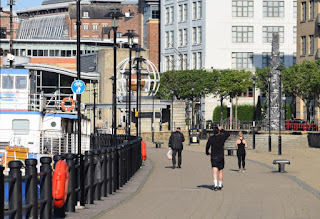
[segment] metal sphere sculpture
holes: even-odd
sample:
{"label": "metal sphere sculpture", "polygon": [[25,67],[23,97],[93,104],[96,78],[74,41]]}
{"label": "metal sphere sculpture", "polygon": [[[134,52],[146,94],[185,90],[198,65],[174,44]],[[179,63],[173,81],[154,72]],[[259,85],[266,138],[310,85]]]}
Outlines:
{"label": "metal sphere sculpture", "polygon": [[[154,64],[149,60],[144,57],[140,67],[141,71],[140,73],[141,79],[140,85],[142,96],[151,96],[156,94],[159,88],[160,84],[160,74],[158,70]],[[129,58],[123,60],[118,64],[117,69],[117,80],[118,96],[125,96],[128,91],[129,87]],[[132,62],[133,62],[132,66],[131,75],[131,90],[136,92],[137,88],[137,73],[135,57],[132,57]]]}

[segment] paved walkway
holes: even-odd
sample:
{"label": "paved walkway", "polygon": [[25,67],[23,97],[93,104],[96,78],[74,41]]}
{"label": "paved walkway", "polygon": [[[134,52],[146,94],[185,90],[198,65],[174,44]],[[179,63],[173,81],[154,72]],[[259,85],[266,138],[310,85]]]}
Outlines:
{"label": "paved walkway", "polygon": [[[210,167],[210,158],[204,154],[204,140],[201,145],[195,146],[186,145],[183,154],[183,160],[182,169],[171,169],[171,161],[166,158],[167,148],[154,148],[153,144],[147,141],[147,147],[148,160],[135,177],[113,196],[105,198],[106,199],[93,205],[88,205],[88,208],[67,216],[71,218],[150,218],[247,218],[298,218],[320,218],[320,200],[318,195],[318,190],[291,174],[291,170],[297,175],[303,175],[300,170],[291,169],[299,159],[295,160],[293,155],[290,166],[286,165],[287,174],[283,174],[276,171],[277,166],[272,166],[272,159],[278,157],[273,153],[263,153],[264,148],[257,150],[247,150],[247,171],[243,173],[238,172],[236,156],[225,156],[226,162],[223,181],[224,187],[222,191],[212,191],[212,171]],[[302,156],[301,160],[308,162],[306,157]],[[289,155],[289,148],[285,154]],[[291,158],[283,156],[282,158]]]}

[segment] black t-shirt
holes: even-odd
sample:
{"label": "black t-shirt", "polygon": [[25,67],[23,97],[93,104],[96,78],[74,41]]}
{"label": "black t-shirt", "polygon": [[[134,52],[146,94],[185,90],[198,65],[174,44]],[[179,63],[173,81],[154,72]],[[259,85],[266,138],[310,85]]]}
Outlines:
{"label": "black t-shirt", "polygon": [[211,146],[211,156],[214,157],[224,157],[224,144],[227,139],[230,135],[227,131],[223,130],[221,130],[219,134],[210,136],[207,143],[206,148],[206,154],[209,154],[209,150]]}

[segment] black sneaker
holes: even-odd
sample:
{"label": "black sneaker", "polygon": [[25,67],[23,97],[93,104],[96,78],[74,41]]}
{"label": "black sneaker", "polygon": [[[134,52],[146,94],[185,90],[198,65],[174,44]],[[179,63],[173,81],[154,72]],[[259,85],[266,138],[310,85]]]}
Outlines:
{"label": "black sneaker", "polygon": [[222,184],[222,186],[217,189],[222,190],[223,186]]}
{"label": "black sneaker", "polygon": [[214,186],[213,189],[215,191],[219,190],[218,189],[218,187]]}

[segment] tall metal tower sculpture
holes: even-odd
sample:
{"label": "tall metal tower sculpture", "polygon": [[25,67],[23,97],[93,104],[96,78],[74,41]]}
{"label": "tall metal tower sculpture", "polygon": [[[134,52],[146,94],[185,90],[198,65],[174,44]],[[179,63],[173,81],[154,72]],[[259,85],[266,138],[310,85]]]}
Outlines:
{"label": "tall metal tower sculpture", "polygon": [[[280,66],[280,62],[279,41],[279,33],[273,33],[272,46],[271,60],[270,67],[270,74],[272,75],[270,83],[270,95],[267,95],[270,97],[270,101],[268,101],[270,104],[270,115],[269,114],[269,109],[267,112],[267,117],[268,121],[270,121],[270,125],[271,130],[277,130],[279,129],[279,125],[280,109],[283,110],[283,107],[279,107],[280,98],[282,98],[282,94],[279,93],[280,86],[282,86],[281,82],[280,77],[280,71],[276,70],[277,67]],[[281,113],[281,114],[282,118],[285,113]],[[282,130],[283,126],[281,123],[281,128]],[[269,115],[271,119],[269,120]],[[284,122],[283,118],[282,119]]]}

